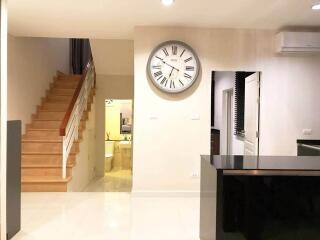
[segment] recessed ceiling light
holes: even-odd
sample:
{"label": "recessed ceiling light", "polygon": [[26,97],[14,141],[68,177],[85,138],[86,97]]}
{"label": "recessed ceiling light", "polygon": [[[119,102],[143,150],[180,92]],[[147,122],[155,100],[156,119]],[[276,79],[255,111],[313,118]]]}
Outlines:
{"label": "recessed ceiling light", "polygon": [[162,4],[166,6],[171,6],[174,2],[174,0],[161,0]]}
{"label": "recessed ceiling light", "polygon": [[320,4],[316,4],[312,6],[312,9],[315,10],[320,10]]}

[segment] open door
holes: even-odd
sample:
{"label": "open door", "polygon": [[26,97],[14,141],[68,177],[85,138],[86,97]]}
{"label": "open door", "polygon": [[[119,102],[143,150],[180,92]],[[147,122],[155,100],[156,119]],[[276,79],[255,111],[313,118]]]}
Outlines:
{"label": "open door", "polygon": [[260,76],[258,72],[251,75],[245,79],[245,103],[244,126],[245,135],[244,148],[244,155],[258,155],[259,149],[259,102],[260,92],[259,94],[260,84]]}

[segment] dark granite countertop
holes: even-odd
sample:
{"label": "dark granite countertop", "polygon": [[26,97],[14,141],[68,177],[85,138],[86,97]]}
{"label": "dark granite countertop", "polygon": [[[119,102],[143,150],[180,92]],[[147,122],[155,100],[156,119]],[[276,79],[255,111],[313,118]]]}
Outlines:
{"label": "dark granite countertop", "polygon": [[209,162],[212,167],[218,170],[267,170],[290,171],[320,171],[320,156],[259,156],[221,155],[202,155],[201,159]]}

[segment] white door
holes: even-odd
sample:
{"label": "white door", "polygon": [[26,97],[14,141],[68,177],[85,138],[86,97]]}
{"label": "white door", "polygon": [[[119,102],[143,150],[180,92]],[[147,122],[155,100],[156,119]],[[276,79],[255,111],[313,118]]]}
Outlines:
{"label": "white door", "polygon": [[258,155],[259,133],[259,88],[260,82],[259,77],[259,73],[254,73],[245,79],[245,103],[244,126],[245,133],[244,150],[244,155]]}

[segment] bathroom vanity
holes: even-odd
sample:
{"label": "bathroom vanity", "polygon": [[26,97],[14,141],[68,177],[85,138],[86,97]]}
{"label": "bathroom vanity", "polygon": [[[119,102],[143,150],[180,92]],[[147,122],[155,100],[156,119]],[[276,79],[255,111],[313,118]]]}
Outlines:
{"label": "bathroom vanity", "polygon": [[290,157],[266,156],[201,156],[201,188],[200,221],[200,240],[269,240],[301,240],[316,240],[320,238],[320,156],[294,156]]}

